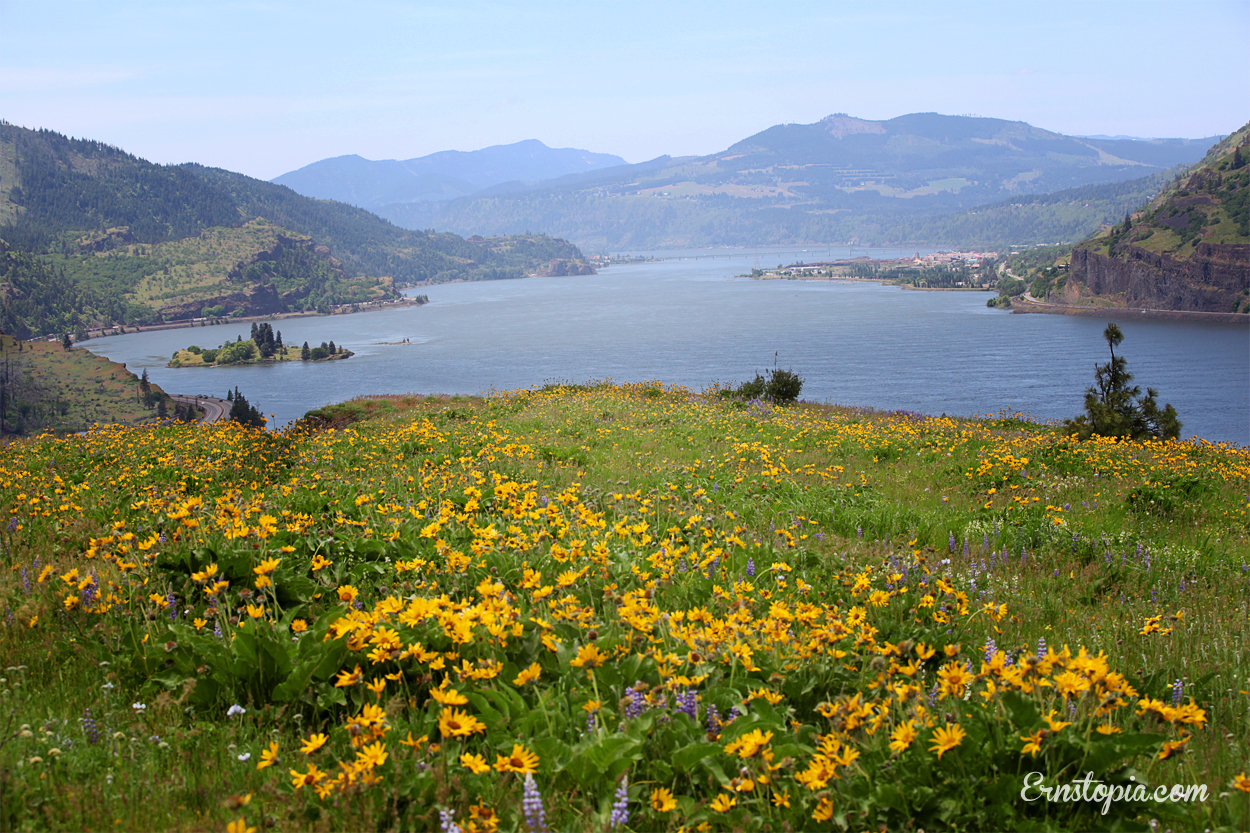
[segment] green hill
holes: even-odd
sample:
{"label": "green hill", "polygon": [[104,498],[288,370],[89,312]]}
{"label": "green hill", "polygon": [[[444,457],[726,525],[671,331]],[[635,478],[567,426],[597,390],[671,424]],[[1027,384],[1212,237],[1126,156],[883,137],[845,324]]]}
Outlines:
{"label": "green hill", "polygon": [[1103,305],[1225,313],[1250,313],[1250,163],[1250,123],[1216,144],[1203,160],[1176,177],[1166,189],[1144,207],[1078,246],[1072,253],[1070,271],[1063,288],[1063,302],[1074,305]]}
{"label": "green hill", "polygon": [[[9,333],[57,333],[104,324],[137,323],[198,316],[205,307],[223,307],[226,313],[264,314],[394,297],[398,287],[416,283],[507,278],[555,269],[575,275],[589,270],[576,246],[541,235],[470,242],[456,235],[401,229],[371,213],[339,203],[305,198],[287,188],[218,169],[195,165],[159,166],[102,143],[69,138],[48,130],[30,130],[0,122],[0,237],[11,251],[39,256],[39,262],[20,257],[7,265],[0,318]],[[59,287],[57,293],[34,289],[51,281]]]}
{"label": "green hill", "polygon": [[60,433],[83,431],[95,424],[135,425],[177,415],[178,407],[159,386],[145,382],[119,364],[80,348],[67,348],[59,341],[22,341],[8,335],[0,335],[0,434],[35,434],[45,431]]}
{"label": "green hill", "polygon": [[986,224],[983,218],[955,219],[951,216],[993,204],[1013,205],[1032,195],[1138,180],[1199,159],[1211,139],[1106,140],[1066,136],[1018,122],[927,113],[874,122],[839,114],[810,125],[777,125],[707,157],[659,158],[646,163],[569,176],[531,185],[503,184],[464,198],[437,203],[397,203],[377,210],[400,225],[509,233],[534,227],[601,249],[797,243],[934,244],[982,245],[1009,242],[1081,239],[1105,219],[1099,205],[1018,212],[1007,206],[992,213],[1004,222]]}

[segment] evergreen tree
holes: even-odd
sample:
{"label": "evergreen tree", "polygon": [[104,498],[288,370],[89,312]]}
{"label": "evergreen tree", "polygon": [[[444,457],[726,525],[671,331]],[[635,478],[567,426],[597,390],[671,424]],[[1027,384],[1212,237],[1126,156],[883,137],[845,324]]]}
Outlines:
{"label": "evergreen tree", "polygon": [[62,346],[65,351],[69,351],[72,347],[72,340],[70,334],[67,332],[63,334],[62,341]]}
{"label": "evergreen tree", "polygon": [[310,348],[306,340],[302,345],[301,352],[301,361],[309,361],[311,357],[311,353]]}
{"label": "evergreen tree", "polygon": [[1109,323],[1103,334],[1110,348],[1111,359],[1108,364],[1096,366],[1095,385],[1088,388],[1085,399],[1085,414],[1064,422],[1068,433],[1086,439],[1096,434],[1105,437],[1123,437],[1139,440],[1150,438],[1177,439],[1183,426],[1173,406],[1169,403],[1160,411],[1157,402],[1158,391],[1150,387],[1143,397],[1139,387],[1130,385],[1133,375],[1127,371],[1127,361],[1121,356],[1115,356],[1114,349],[1123,341],[1124,335],[1116,324]]}
{"label": "evergreen tree", "polygon": [[328,352],[332,355],[338,352],[334,342],[331,340],[328,345]]}
{"label": "evergreen tree", "polygon": [[266,420],[256,406],[250,405],[245,397],[235,388],[233,404],[229,413],[230,420],[241,424],[261,428],[266,424]]}

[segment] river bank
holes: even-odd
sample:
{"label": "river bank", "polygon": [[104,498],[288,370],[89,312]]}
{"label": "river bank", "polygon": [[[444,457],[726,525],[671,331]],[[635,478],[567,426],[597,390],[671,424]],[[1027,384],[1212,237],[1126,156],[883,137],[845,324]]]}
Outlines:
{"label": "river bank", "polygon": [[1113,307],[1086,307],[1042,302],[1030,297],[1020,296],[1012,299],[1011,313],[1016,314],[1043,314],[1085,317],[1115,318],[1135,320],[1158,320],[1215,323],[1238,325],[1250,325],[1250,315],[1245,314]]}
{"label": "river bank", "polygon": [[389,310],[423,305],[429,302],[424,296],[420,296],[421,300],[406,297],[395,299],[334,306],[329,313],[310,311],[275,313],[265,315],[213,318],[200,318],[146,325],[118,325],[87,330],[88,339],[165,330],[201,328],[215,325],[308,318],[318,318],[372,311]]}

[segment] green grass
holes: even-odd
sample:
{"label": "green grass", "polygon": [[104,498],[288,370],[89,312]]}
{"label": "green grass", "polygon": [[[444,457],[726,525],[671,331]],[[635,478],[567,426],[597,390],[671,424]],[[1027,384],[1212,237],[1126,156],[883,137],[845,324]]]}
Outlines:
{"label": "green grass", "polygon": [[[539,758],[534,774],[553,830],[604,830],[621,777],[627,776],[632,830],[907,829],[1145,829],[1152,818],[1173,829],[1235,829],[1250,808],[1235,779],[1247,769],[1250,577],[1250,452],[1212,443],[1078,443],[1016,414],[964,421],[815,406],[751,407],[656,384],[552,384],[540,390],[480,398],[371,397],[324,408],[288,432],[269,434],[227,426],[136,429],[24,443],[9,450],[0,472],[0,506],[7,512],[0,586],[0,647],[5,653],[0,771],[5,829],[221,829],[240,820],[259,829],[435,829],[443,807],[463,826],[488,807],[507,831],[524,829],[519,772],[471,773],[460,754],[498,761],[519,745]],[[989,640],[1024,664],[1043,637],[1053,650],[1086,648],[1137,692],[1099,715],[1100,694],[1060,694],[1057,668],[1047,686],[1025,694],[981,663]],[[1110,781],[1209,785],[1206,802],[1095,807],[1019,801],[1023,777],[1033,770],[1066,781],[1089,767]],[[462,693],[483,731],[444,737],[433,695],[441,682]],[[974,681],[960,695],[936,696],[948,656],[970,660]],[[1191,724],[1138,705],[1171,700],[1175,679],[1204,717]],[[858,756],[812,790],[799,777],[840,748]],[[334,780],[364,752],[360,737],[382,744],[388,757]],[[313,763],[324,772],[325,799],[291,780]],[[938,757],[929,746],[954,723],[968,736]],[[886,746],[909,718],[921,734],[899,753]],[[230,585],[213,604],[202,574],[211,564]],[[698,696],[698,722],[673,710],[680,691]],[[392,629],[412,656],[376,654]],[[708,732],[707,707],[743,712]],[[326,747],[306,755],[299,748],[314,731],[328,735]],[[84,603],[81,582],[94,575],[103,598]],[[656,789],[672,790],[673,809],[652,809]],[[590,671],[578,659],[597,647],[608,659]],[[1025,736],[1042,731],[1038,756],[1022,752]],[[278,764],[256,768],[274,741]],[[733,746],[758,729],[759,748]],[[358,722],[377,704],[383,723]],[[1050,733],[1044,715],[1072,723]]]}

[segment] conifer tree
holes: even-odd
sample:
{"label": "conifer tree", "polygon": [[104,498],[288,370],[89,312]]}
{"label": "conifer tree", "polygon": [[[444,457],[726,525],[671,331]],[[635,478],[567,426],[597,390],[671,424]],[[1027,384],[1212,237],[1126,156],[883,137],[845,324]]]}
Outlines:
{"label": "conifer tree", "polygon": [[1123,333],[1116,324],[1109,323],[1103,334],[1110,348],[1111,359],[1108,364],[1095,366],[1095,385],[1087,389],[1085,400],[1085,414],[1064,422],[1067,432],[1086,440],[1095,434],[1106,437],[1123,437],[1139,440],[1150,438],[1177,439],[1183,426],[1173,406],[1167,403],[1161,411],[1157,403],[1158,391],[1149,387],[1143,397],[1139,386],[1131,386],[1133,375],[1127,371],[1127,361],[1121,356],[1116,356],[1114,350],[1124,339]]}

